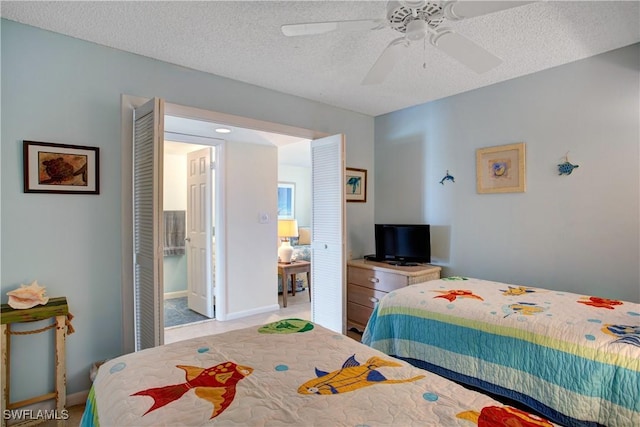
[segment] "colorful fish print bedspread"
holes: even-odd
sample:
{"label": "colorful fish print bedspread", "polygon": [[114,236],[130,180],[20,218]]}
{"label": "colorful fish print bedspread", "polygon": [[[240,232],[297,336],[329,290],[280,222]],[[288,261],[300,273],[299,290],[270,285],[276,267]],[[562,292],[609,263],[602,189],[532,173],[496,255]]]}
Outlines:
{"label": "colorful fish print bedspread", "polygon": [[547,420],[502,404],[483,394],[468,390],[457,384],[363,345],[349,338],[302,319],[286,319],[281,321],[222,334],[193,339],[142,351],[106,362],[100,369],[91,390],[82,422],[83,426],[188,426],[211,425],[256,426],[398,426],[499,426],[546,427],[553,425]]}
{"label": "colorful fish print bedspread", "polygon": [[367,326],[362,342],[387,354],[396,356],[436,373],[524,403],[554,421],[564,425],[592,425],[623,426],[640,425],[640,304],[533,287],[506,284],[464,277],[453,277],[410,286],[390,293],[377,304]]}

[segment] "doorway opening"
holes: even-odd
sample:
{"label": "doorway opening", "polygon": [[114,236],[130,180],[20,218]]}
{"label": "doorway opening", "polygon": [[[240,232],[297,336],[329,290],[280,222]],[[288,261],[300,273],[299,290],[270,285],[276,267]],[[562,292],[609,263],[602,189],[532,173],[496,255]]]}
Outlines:
{"label": "doorway opening", "polygon": [[[163,262],[163,284],[164,328],[168,328],[205,321],[215,318],[215,309],[216,260],[215,232],[218,206],[216,202],[216,152],[221,140],[211,138],[199,137],[200,144],[191,143],[184,140],[194,141],[194,137],[185,138],[183,134],[165,131],[163,179],[163,210],[165,247]],[[164,123],[171,125],[174,121],[173,117],[167,116]]]}
{"label": "doorway opening", "polygon": [[[217,215],[215,206],[216,160],[216,145],[223,141],[211,137],[211,123],[165,115],[165,134],[163,150],[163,204],[165,251],[163,261],[163,297],[165,338],[166,329],[201,323],[215,318],[215,299],[212,312],[206,298],[207,293],[215,294],[216,277],[215,219]],[[297,190],[295,213],[301,228],[311,229],[311,177],[310,140],[304,139],[278,146],[278,181],[293,181]],[[209,179],[194,172],[204,165],[204,171],[213,173]],[[211,241],[206,241],[207,236],[201,236],[211,228]],[[308,291],[308,286],[298,282],[297,287]],[[310,256],[310,249],[299,251],[303,255]],[[205,249],[209,244],[211,249],[210,257]],[[198,288],[210,287],[209,292]],[[302,276],[297,282],[306,281]],[[251,130],[243,129],[248,135]]]}
{"label": "doorway opening", "polygon": [[[313,183],[332,183],[330,195],[327,186],[311,189],[314,196],[321,194],[321,203],[313,202],[312,220],[320,219],[319,224],[332,224],[336,221],[324,221],[324,213],[340,220],[331,233],[319,226],[312,224],[314,248],[319,251],[311,273],[314,278],[312,311],[322,324],[326,323],[333,329],[339,330],[341,325],[333,326],[324,314],[335,317],[334,311],[342,313],[344,304],[342,292],[344,285],[343,269],[344,237],[343,217],[344,213],[343,180],[344,176],[344,135],[315,139],[324,135],[315,131],[167,103],[158,98],[147,99],[122,95],[122,172],[123,302],[123,347],[127,352],[163,344],[162,298],[163,294],[162,249],[162,181],[163,173],[161,160],[165,129],[163,119],[167,115],[198,120],[210,124],[218,123],[237,129],[253,130],[259,138],[265,133],[314,139],[316,158],[314,165],[324,167],[314,172]],[[216,318],[224,323],[251,315],[272,312],[277,308],[277,292],[271,293],[271,285],[261,288],[248,303],[246,297],[256,283],[263,283],[263,278],[274,277],[270,259],[261,255],[252,260],[254,268],[247,270],[245,253],[246,243],[244,224],[258,223],[263,217],[261,207],[255,218],[244,208],[243,200],[225,197],[240,180],[244,185],[244,169],[237,167],[229,172],[226,167],[220,173],[220,197],[225,203],[218,220],[225,224],[228,218],[241,219],[216,230],[216,258],[221,257],[221,262],[216,264],[216,284]],[[271,253],[267,247],[273,247],[275,260],[275,223],[267,226],[259,225],[251,228],[260,231],[261,240],[256,240],[261,254]],[[268,219],[277,217],[276,191],[261,199],[265,205]],[[235,146],[224,143],[223,148],[228,162],[230,153],[236,167],[242,164],[242,154],[248,145],[243,145],[227,153],[227,148]],[[227,281],[230,276],[235,277],[232,288]],[[264,194],[253,191],[254,196],[260,197]],[[265,154],[268,149],[255,150]]]}

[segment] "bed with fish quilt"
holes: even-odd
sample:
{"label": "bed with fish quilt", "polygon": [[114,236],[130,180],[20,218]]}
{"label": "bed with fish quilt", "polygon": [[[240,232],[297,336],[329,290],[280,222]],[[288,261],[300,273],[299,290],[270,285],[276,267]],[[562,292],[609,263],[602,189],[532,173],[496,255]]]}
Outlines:
{"label": "bed with fish quilt", "polygon": [[451,277],[410,286],[391,292],[379,301],[370,318],[362,338],[364,344],[455,381],[480,389],[492,395],[514,400],[557,423],[570,426],[640,426],[640,305],[636,303],[462,277]]}
{"label": "bed with fish quilt", "polygon": [[189,426],[212,425],[239,426],[467,426],[510,426],[537,427],[554,425],[544,419],[500,403],[484,394],[466,389],[458,384],[389,356],[342,335],[302,319],[285,319],[270,324],[187,340],[130,354],[108,361],[101,366],[89,395],[81,426]]}

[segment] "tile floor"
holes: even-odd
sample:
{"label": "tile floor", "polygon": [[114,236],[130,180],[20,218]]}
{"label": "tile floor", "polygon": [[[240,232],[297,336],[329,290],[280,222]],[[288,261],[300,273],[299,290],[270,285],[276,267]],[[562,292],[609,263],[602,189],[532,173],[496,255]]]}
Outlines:
{"label": "tile floor", "polygon": [[295,296],[288,295],[287,300],[287,308],[282,308],[282,296],[279,296],[280,310],[247,317],[241,319],[226,321],[208,320],[192,324],[175,326],[176,327],[165,328],[165,344],[171,343],[201,336],[216,334],[252,326],[260,325],[286,318],[297,318],[310,320],[310,306],[309,297],[306,290],[302,292],[297,292]]}
{"label": "tile floor", "polygon": [[207,317],[189,309],[188,306],[188,297],[182,297],[178,298],[164,299],[164,324],[165,328],[203,321],[210,320]]}

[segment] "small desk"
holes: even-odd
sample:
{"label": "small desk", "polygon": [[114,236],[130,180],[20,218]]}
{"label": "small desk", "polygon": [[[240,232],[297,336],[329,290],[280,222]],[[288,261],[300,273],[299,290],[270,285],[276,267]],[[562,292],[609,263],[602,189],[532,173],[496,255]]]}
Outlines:
{"label": "small desk", "polygon": [[301,273],[306,273],[307,277],[309,296],[309,301],[311,301],[311,280],[310,269],[311,263],[307,261],[294,261],[290,263],[278,263],[278,274],[282,276],[283,294],[283,306],[287,308],[288,280],[289,276],[291,277],[292,289],[292,296],[295,296],[296,286],[295,275]]}

